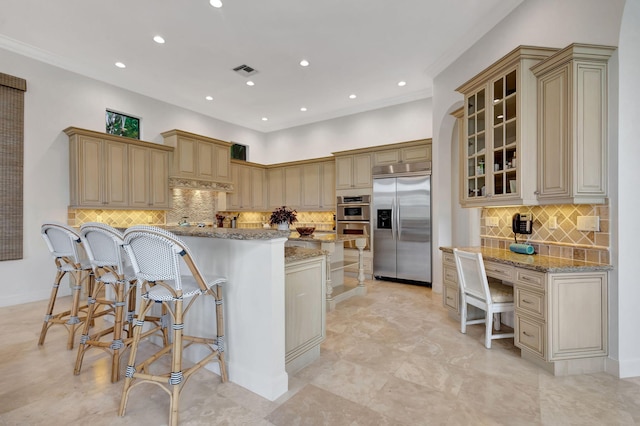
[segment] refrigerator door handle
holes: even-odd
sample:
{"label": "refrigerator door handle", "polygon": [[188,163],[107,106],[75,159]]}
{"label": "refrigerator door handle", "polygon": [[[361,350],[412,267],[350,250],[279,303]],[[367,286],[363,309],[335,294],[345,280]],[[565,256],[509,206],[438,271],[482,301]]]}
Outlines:
{"label": "refrigerator door handle", "polygon": [[402,230],[401,226],[400,207],[400,199],[397,199],[397,203],[396,208],[397,212],[396,216],[397,230],[397,238],[399,242],[401,240],[401,236]]}
{"label": "refrigerator door handle", "polygon": [[391,201],[391,232],[392,240],[395,240],[396,226],[395,222],[396,218],[395,204],[395,196]]}

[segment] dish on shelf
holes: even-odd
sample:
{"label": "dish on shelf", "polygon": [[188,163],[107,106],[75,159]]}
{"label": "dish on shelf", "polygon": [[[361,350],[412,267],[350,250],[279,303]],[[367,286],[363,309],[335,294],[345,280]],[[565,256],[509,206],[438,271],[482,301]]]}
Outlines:
{"label": "dish on shelf", "polygon": [[299,236],[308,236],[312,235],[315,230],[315,227],[296,227],[296,231],[301,235]]}

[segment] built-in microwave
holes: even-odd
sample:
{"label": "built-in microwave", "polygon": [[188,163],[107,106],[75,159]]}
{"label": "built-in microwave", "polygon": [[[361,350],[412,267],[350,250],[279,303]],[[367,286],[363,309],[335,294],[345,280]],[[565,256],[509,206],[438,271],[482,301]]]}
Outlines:
{"label": "built-in microwave", "polygon": [[363,195],[361,196],[337,196],[337,206],[336,217],[337,221],[370,221],[370,195]]}

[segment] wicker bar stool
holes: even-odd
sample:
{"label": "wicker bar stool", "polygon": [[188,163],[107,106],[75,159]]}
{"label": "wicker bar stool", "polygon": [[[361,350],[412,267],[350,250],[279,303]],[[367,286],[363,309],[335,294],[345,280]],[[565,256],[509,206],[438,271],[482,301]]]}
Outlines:
{"label": "wicker bar stool", "polygon": [[[72,228],[61,223],[51,222],[42,225],[41,233],[54,260],[57,270],[42,328],[39,338],[38,345],[43,345],[49,328],[54,325],[64,325],[68,331],[67,349],[73,349],[76,332],[86,318],[86,304],[80,305],[82,286],[86,283],[88,295],[93,293],[93,276],[91,266],[81,245],[80,235]],[[54,314],[59,286],[63,278],[67,273],[72,284],[72,299],[70,309]]]}
{"label": "wicker bar stool", "polygon": [[[122,352],[131,342],[136,303],[136,279],[133,269],[130,265],[123,247],[124,242],[122,233],[116,229],[105,224],[92,222],[81,226],[80,235],[94,272],[95,279],[94,294],[89,296],[87,317],[81,337],[74,370],[75,375],[79,375],[85,352],[92,348],[102,349],[110,355],[112,360],[111,381],[116,382],[120,377],[120,360]],[[161,317],[147,317],[147,321],[152,321],[155,326],[145,331],[144,337],[160,331],[165,343],[168,338],[167,328],[162,326]],[[108,314],[113,315],[112,325],[96,330],[90,335],[90,326],[95,319]],[[107,292],[106,288],[111,288],[112,292]],[[123,332],[127,337],[123,339]]]}
{"label": "wicker bar stool", "polygon": [[[154,383],[163,388],[170,396],[170,425],[177,426],[180,393],[191,375],[213,360],[219,363],[222,382],[227,382],[227,377],[224,353],[224,331],[222,290],[221,285],[227,280],[222,277],[205,277],[197,267],[187,246],[174,234],[158,228],[147,226],[133,226],[124,233],[125,248],[131,259],[141,289],[142,301],[137,318],[134,322],[134,333],[119,412],[120,417],[124,415],[129,395],[133,387],[143,383]],[[155,303],[161,303],[168,311],[172,320],[171,343],[165,345],[145,360],[137,361],[136,357],[142,335],[141,331],[147,314]],[[186,315],[193,304],[199,297],[209,295],[215,303],[216,321],[215,338],[187,335],[183,333]],[[204,357],[183,370],[183,349],[193,345],[201,345],[208,349]],[[170,356],[171,369],[158,374],[151,366],[165,355]],[[181,271],[189,275],[181,275]]]}

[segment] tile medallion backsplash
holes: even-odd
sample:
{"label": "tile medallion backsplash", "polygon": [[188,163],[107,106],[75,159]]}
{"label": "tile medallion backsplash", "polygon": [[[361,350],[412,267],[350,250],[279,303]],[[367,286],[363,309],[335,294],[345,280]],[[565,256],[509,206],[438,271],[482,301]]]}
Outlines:
{"label": "tile medallion backsplash", "polygon": [[[481,244],[485,246],[508,249],[509,245],[515,240],[511,227],[512,216],[516,213],[531,213],[533,217],[533,232],[529,235],[518,235],[518,242],[527,242],[534,246],[536,253],[558,257],[606,263],[610,263],[609,250],[610,238],[609,221],[609,205],[561,205],[482,208],[480,229],[481,237]],[[578,216],[600,216],[600,231],[578,231],[576,225]],[[548,220],[554,216],[556,220],[557,229],[550,229]],[[489,218],[498,218],[498,226],[489,226]]]}

